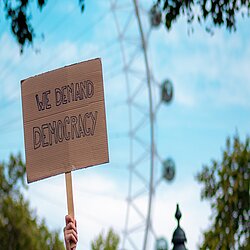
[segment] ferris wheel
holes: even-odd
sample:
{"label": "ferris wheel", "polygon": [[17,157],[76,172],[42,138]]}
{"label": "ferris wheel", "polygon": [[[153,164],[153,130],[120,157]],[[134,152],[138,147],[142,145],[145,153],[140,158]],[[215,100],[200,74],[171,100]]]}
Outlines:
{"label": "ferris wheel", "polygon": [[[167,250],[167,242],[156,234],[152,217],[152,213],[155,193],[158,185],[163,179],[169,181],[173,180],[175,173],[175,166],[174,161],[170,158],[163,160],[157,150],[157,146],[155,138],[156,129],[155,125],[156,121],[156,116],[161,105],[171,103],[173,95],[173,87],[172,83],[169,79],[165,79],[162,83],[159,83],[154,76],[149,58],[149,46],[151,31],[161,25],[162,15],[157,5],[151,6],[149,10],[147,6],[143,6],[138,0],[131,0],[125,5],[121,5],[121,2],[116,0],[110,0],[110,9],[112,13],[119,41],[127,94],[129,142],[129,163],[127,168],[129,173],[128,186],[128,191],[126,199],[127,204],[125,221],[122,240],[122,250],[128,249],[139,250],[143,250],[152,249],[152,245],[156,244],[158,249]],[[128,14],[123,14],[125,10]],[[161,171],[158,170],[160,165]]]}
{"label": "ferris wheel", "polygon": [[[119,43],[122,66],[122,71],[126,87],[126,100],[128,116],[127,124],[128,128],[129,147],[126,153],[129,160],[127,168],[128,174],[128,187],[126,199],[126,211],[123,228],[121,246],[121,250],[150,250],[156,241],[162,250],[166,250],[166,242],[156,234],[152,217],[154,205],[154,198],[157,188],[162,179],[169,181],[173,180],[175,173],[175,166],[173,161],[169,158],[161,157],[157,149],[156,136],[157,130],[156,125],[157,115],[162,105],[171,103],[173,96],[173,83],[168,79],[164,79],[158,80],[153,69],[149,54],[151,32],[161,24],[161,13],[157,6],[146,6],[143,4],[152,4],[152,1],[127,0],[120,1],[116,0],[104,1],[108,6],[107,8],[112,17],[115,27],[113,32],[117,34],[115,44]],[[50,67],[52,62],[59,56],[52,53],[46,62],[40,68]],[[80,37],[76,37],[76,41],[82,39],[83,35],[87,34],[87,30],[83,31]],[[98,18],[92,26],[97,25],[103,18],[104,15]],[[69,20],[65,18],[62,20]]]}

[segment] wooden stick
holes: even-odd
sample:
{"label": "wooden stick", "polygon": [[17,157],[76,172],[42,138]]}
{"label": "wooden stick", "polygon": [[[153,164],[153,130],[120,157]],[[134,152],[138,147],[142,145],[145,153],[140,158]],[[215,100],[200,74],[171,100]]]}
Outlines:
{"label": "wooden stick", "polygon": [[71,172],[66,172],[68,173],[65,173],[66,184],[67,200],[68,214],[74,218],[74,207],[73,196],[72,181],[72,177]]}
{"label": "wooden stick", "polygon": [[[65,173],[66,186],[67,200],[68,214],[74,219],[75,219],[74,212],[74,207],[73,196],[72,181],[72,177],[71,172],[66,172],[68,173]],[[75,247],[77,245],[72,242],[70,244],[71,249]]]}

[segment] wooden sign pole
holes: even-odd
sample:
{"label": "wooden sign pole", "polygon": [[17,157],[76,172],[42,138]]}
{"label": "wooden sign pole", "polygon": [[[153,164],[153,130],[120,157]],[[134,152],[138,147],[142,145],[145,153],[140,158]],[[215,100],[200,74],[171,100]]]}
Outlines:
{"label": "wooden sign pole", "polygon": [[[75,219],[74,212],[74,207],[73,196],[72,181],[72,177],[71,172],[66,172],[65,174],[66,186],[67,200],[68,214],[74,219]],[[77,245],[71,242],[70,247],[71,245],[71,249],[72,249]]]}

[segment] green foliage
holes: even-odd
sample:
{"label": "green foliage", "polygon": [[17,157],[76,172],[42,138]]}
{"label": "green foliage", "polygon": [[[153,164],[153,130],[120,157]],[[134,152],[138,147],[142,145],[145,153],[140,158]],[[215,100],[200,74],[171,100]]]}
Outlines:
{"label": "green foliage", "polygon": [[1,249],[20,250],[63,250],[65,245],[60,241],[58,232],[49,232],[49,231],[44,221],[39,223],[37,218],[34,213],[29,207],[29,203],[24,199],[21,190],[28,187],[25,184],[25,165],[22,160],[20,154],[16,156],[11,155],[10,158],[9,163],[1,163],[0,166],[0,243]]}
{"label": "green foliage", "polygon": [[249,249],[250,243],[250,209],[250,198],[249,194],[250,182],[250,139],[248,136],[245,142],[241,143],[238,135],[235,135],[233,140],[227,139],[226,144],[226,148],[223,154],[222,161],[220,162],[213,160],[211,166],[204,166],[202,171],[197,175],[197,179],[203,186],[201,195],[202,199],[210,200],[212,211],[212,224],[210,229],[204,233],[204,238],[200,249],[240,249],[245,250]]}
{"label": "green foliage", "polygon": [[92,240],[91,246],[91,250],[118,250],[119,240],[120,242],[119,236],[111,229],[110,228],[106,237],[101,232],[98,236],[93,242]]}
{"label": "green foliage", "polygon": [[[18,0],[14,1],[8,0],[4,0],[3,5],[5,16],[6,19],[10,19],[11,26],[11,30],[18,43],[21,47],[21,52],[22,54],[24,45],[33,43],[33,39],[35,35],[35,33],[31,23],[31,15],[29,12],[30,7],[32,2],[32,0]],[[40,10],[42,10],[46,4],[47,0],[37,0],[37,5]],[[85,0],[78,0],[81,11],[82,13],[84,10],[85,4]]]}
{"label": "green foliage", "polygon": [[[173,24],[179,17],[179,16],[183,15],[187,18],[187,22],[192,23],[195,19],[200,23],[206,23],[210,22],[210,26],[225,26],[229,31],[236,30],[236,18],[239,12],[243,15],[246,14],[249,16],[250,10],[250,4],[249,0],[233,0],[229,1],[213,0],[187,0],[183,1],[177,0],[157,0],[157,4],[161,9],[165,17],[165,25],[167,29],[171,28]],[[206,26],[207,31],[212,32],[212,27]]]}
{"label": "green foliage", "polygon": [[[154,8],[155,7],[159,8],[162,13],[165,17],[165,25],[168,31],[182,14],[187,18],[187,22],[191,23],[195,20],[202,24],[202,23],[211,24],[206,26],[206,30],[212,33],[212,26],[225,26],[229,31],[236,30],[236,17],[240,14],[249,16],[250,10],[250,0],[236,0],[228,1],[214,0],[187,0],[183,1],[177,0],[155,0]],[[3,8],[6,19],[10,19],[11,26],[11,30],[18,43],[21,47],[21,52],[23,51],[23,47],[27,44],[32,44],[35,33],[31,23],[31,14],[29,12],[32,0],[18,0],[14,1],[8,0],[3,0]],[[47,2],[46,0],[37,0],[37,5],[40,10],[43,9]],[[85,0],[78,0],[79,6],[82,13],[85,8]]]}

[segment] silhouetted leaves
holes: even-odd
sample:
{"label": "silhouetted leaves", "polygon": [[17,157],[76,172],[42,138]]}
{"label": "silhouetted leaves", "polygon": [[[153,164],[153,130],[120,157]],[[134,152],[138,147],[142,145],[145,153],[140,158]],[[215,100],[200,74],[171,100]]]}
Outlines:
{"label": "silhouetted leaves", "polygon": [[[21,49],[21,54],[23,51],[23,49],[25,45],[31,44],[33,43],[33,39],[35,35],[35,32],[31,23],[31,17],[28,11],[31,4],[32,0],[19,0],[13,1],[9,0],[5,0],[3,1],[4,5],[5,18],[10,20],[11,30],[18,43],[19,44]],[[45,0],[37,0],[37,4],[39,9],[42,10],[44,6],[45,6],[47,1]],[[81,12],[85,11],[84,10],[85,4],[85,0],[79,0],[79,3]]]}
{"label": "silhouetted leaves", "polygon": [[85,7],[85,0],[79,0],[79,4],[80,6],[81,12],[83,12]]}
{"label": "silhouetted leaves", "polygon": [[250,9],[250,0],[228,0],[224,1],[218,0],[183,0],[185,1],[177,0],[158,0],[157,3],[161,8],[165,18],[165,25],[168,30],[172,27],[173,23],[182,15],[186,17],[188,23],[191,24],[195,19],[200,23],[204,23],[207,25],[206,28],[207,31],[211,31],[211,27],[215,26],[216,27],[226,26],[229,31],[236,30],[236,20],[238,13],[247,13],[249,17]]}
{"label": "silhouetted leaves", "polygon": [[241,143],[238,134],[232,139],[228,138],[226,142],[226,148],[222,156],[222,161],[220,162],[213,160],[210,166],[204,166],[202,172],[197,175],[197,179],[203,186],[201,195],[202,199],[210,200],[212,211],[212,224],[210,229],[204,233],[204,239],[200,249],[238,249],[247,250],[250,245],[250,209],[250,200],[249,196],[250,180],[250,139],[248,136],[245,142]]}
{"label": "silhouetted leaves", "polygon": [[[170,30],[179,17],[183,14],[187,19],[187,23],[191,24],[195,19],[201,24],[206,24],[205,29],[212,34],[212,26],[218,27],[225,26],[229,31],[236,30],[236,18],[239,12],[244,17],[246,13],[249,17],[250,9],[250,0],[229,0],[225,1],[217,0],[183,0],[185,1],[177,0],[157,0],[156,4],[153,3],[154,6],[158,6],[164,16],[164,23],[167,29]],[[32,44],[35,33],[31,23],[31,18],[28,12],[28,8],[32,1],[30,0],[18,0],[14,1],[8,0],[4,0],[4,7],[5,17],[10,20],[11,26],[11,30],[21,48],[21,53],[25,45]],[[38,9],[42,10],[46,4],[47,0],[37,0]],[[85,0],[78,0],[79,6],[82,13],[85,8]]]}

